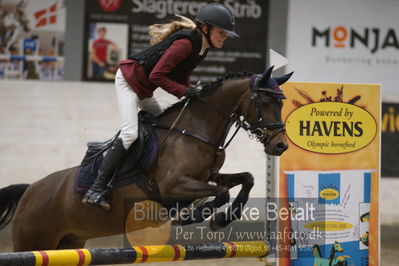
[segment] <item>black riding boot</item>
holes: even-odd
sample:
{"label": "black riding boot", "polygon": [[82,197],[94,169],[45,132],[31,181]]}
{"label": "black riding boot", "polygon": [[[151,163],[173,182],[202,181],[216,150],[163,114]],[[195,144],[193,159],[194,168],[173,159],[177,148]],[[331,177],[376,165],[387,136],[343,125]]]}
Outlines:
{"label": "black riding boot", "polygon": [[110,204],[106,200],[105,195],[110,189],[107,185],[119,163],[126,153],[125,149],[120,138],[117,138],[112,145],[108,150],[103,160],[97,177],[94,182],[86,193],[82,201],[84,203],[94,205],[99,207],[108,212],[111,208]]}

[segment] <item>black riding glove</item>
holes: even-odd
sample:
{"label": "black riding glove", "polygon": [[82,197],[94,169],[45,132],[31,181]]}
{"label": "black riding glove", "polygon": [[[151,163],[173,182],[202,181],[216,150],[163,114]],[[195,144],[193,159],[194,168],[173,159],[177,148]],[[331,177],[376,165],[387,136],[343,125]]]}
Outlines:
{"label": "black riding glove", "polygon": [[187,86],[185,95],[188,99],[189,98],[195,97],[199,95],[199,90],[197,88],[193,87],[188,87]]}

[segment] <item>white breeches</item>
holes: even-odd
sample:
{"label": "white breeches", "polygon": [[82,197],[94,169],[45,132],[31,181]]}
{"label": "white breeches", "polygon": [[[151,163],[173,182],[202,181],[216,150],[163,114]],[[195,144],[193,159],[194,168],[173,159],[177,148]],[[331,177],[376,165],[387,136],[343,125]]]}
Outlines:
{"label": "white breeches", "polygon": [[158,115],[161,111],[161,108],[155,97],[147,98],[140,100],[138,96],[126,81],[123,76],[121,71],[118,68],[115,78],[115,86],[117,98],[118,105],[120,113],[121,121],[121,131],[119,137],[122,140],[124,148],[127,150],[133,143],[138,137],[138,114],[139,108],[148,112],[154,115]]}

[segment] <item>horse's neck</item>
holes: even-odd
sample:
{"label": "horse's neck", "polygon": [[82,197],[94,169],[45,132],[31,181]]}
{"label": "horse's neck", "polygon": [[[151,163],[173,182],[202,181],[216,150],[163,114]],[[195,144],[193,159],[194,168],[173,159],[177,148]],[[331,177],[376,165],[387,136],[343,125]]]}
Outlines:
{"label": "horse's neck", "polygon": [[[205,96],[205,100],[210,104],[206,104],[198,100],[193,104],[191,112],[195,121],[199,121],[201,125],[205,125],[206,128],[203,133],[210,139],[220,141],[224,136],[228,128],[228,124],[230,120],[230,114],[235,111],[243,94],[248,90],[247,83],[248,85],[248,79],[227,81],[221,86],[215,89],[207,95]],[[204,129],[204,126],[200,127]]]}
{"label": "horse's neck", "polygon": [[210,104],[214,105],[228,113],[232,112],[234,108],[238,107],[239,102],[244,93],[249,90],[248,85],[248,79],[241,79],[235,80],[227,81],[221,86],[213,91],[206,99]]}
{"label": "horse's neck", "polygon": [[[204,102],[199,99],[192,100],[176,125],[177,128],[190,131],[213,142],[221,142],[227,129],[230,118],[227,114],[231,113],[238,104],[242,96],[248,88],[248,79],[237,80],[225,81],[222,85],[208,92],[203,96],[207,103]],[[182,109],[169,113],[159,119],[160,124],[171,126],[177,118]]]}

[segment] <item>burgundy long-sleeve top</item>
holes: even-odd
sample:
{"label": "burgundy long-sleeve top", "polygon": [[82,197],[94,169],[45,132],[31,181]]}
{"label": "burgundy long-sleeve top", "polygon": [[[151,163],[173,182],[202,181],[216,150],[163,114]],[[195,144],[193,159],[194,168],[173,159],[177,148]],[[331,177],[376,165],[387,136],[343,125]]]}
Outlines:
{"label": "burgundy long-sleeve top", "polygon": [[136,93],[141,100],[147,97],[152,97],[155,89],[159,87],[179,98],[181,98],[185,93],[186,87],[190,86],[189,81],[191,72],[177,80],[172,80],[167,75],[181,62],[189,56],[192,50],[192,44],[190,40],[182,38],[175,41],[172,44],[161,57],[154,67],[149,75],[146,74],[144,69],[137,61],[129,59],[123,60],[118,64],[125,79],[130,86]]}

